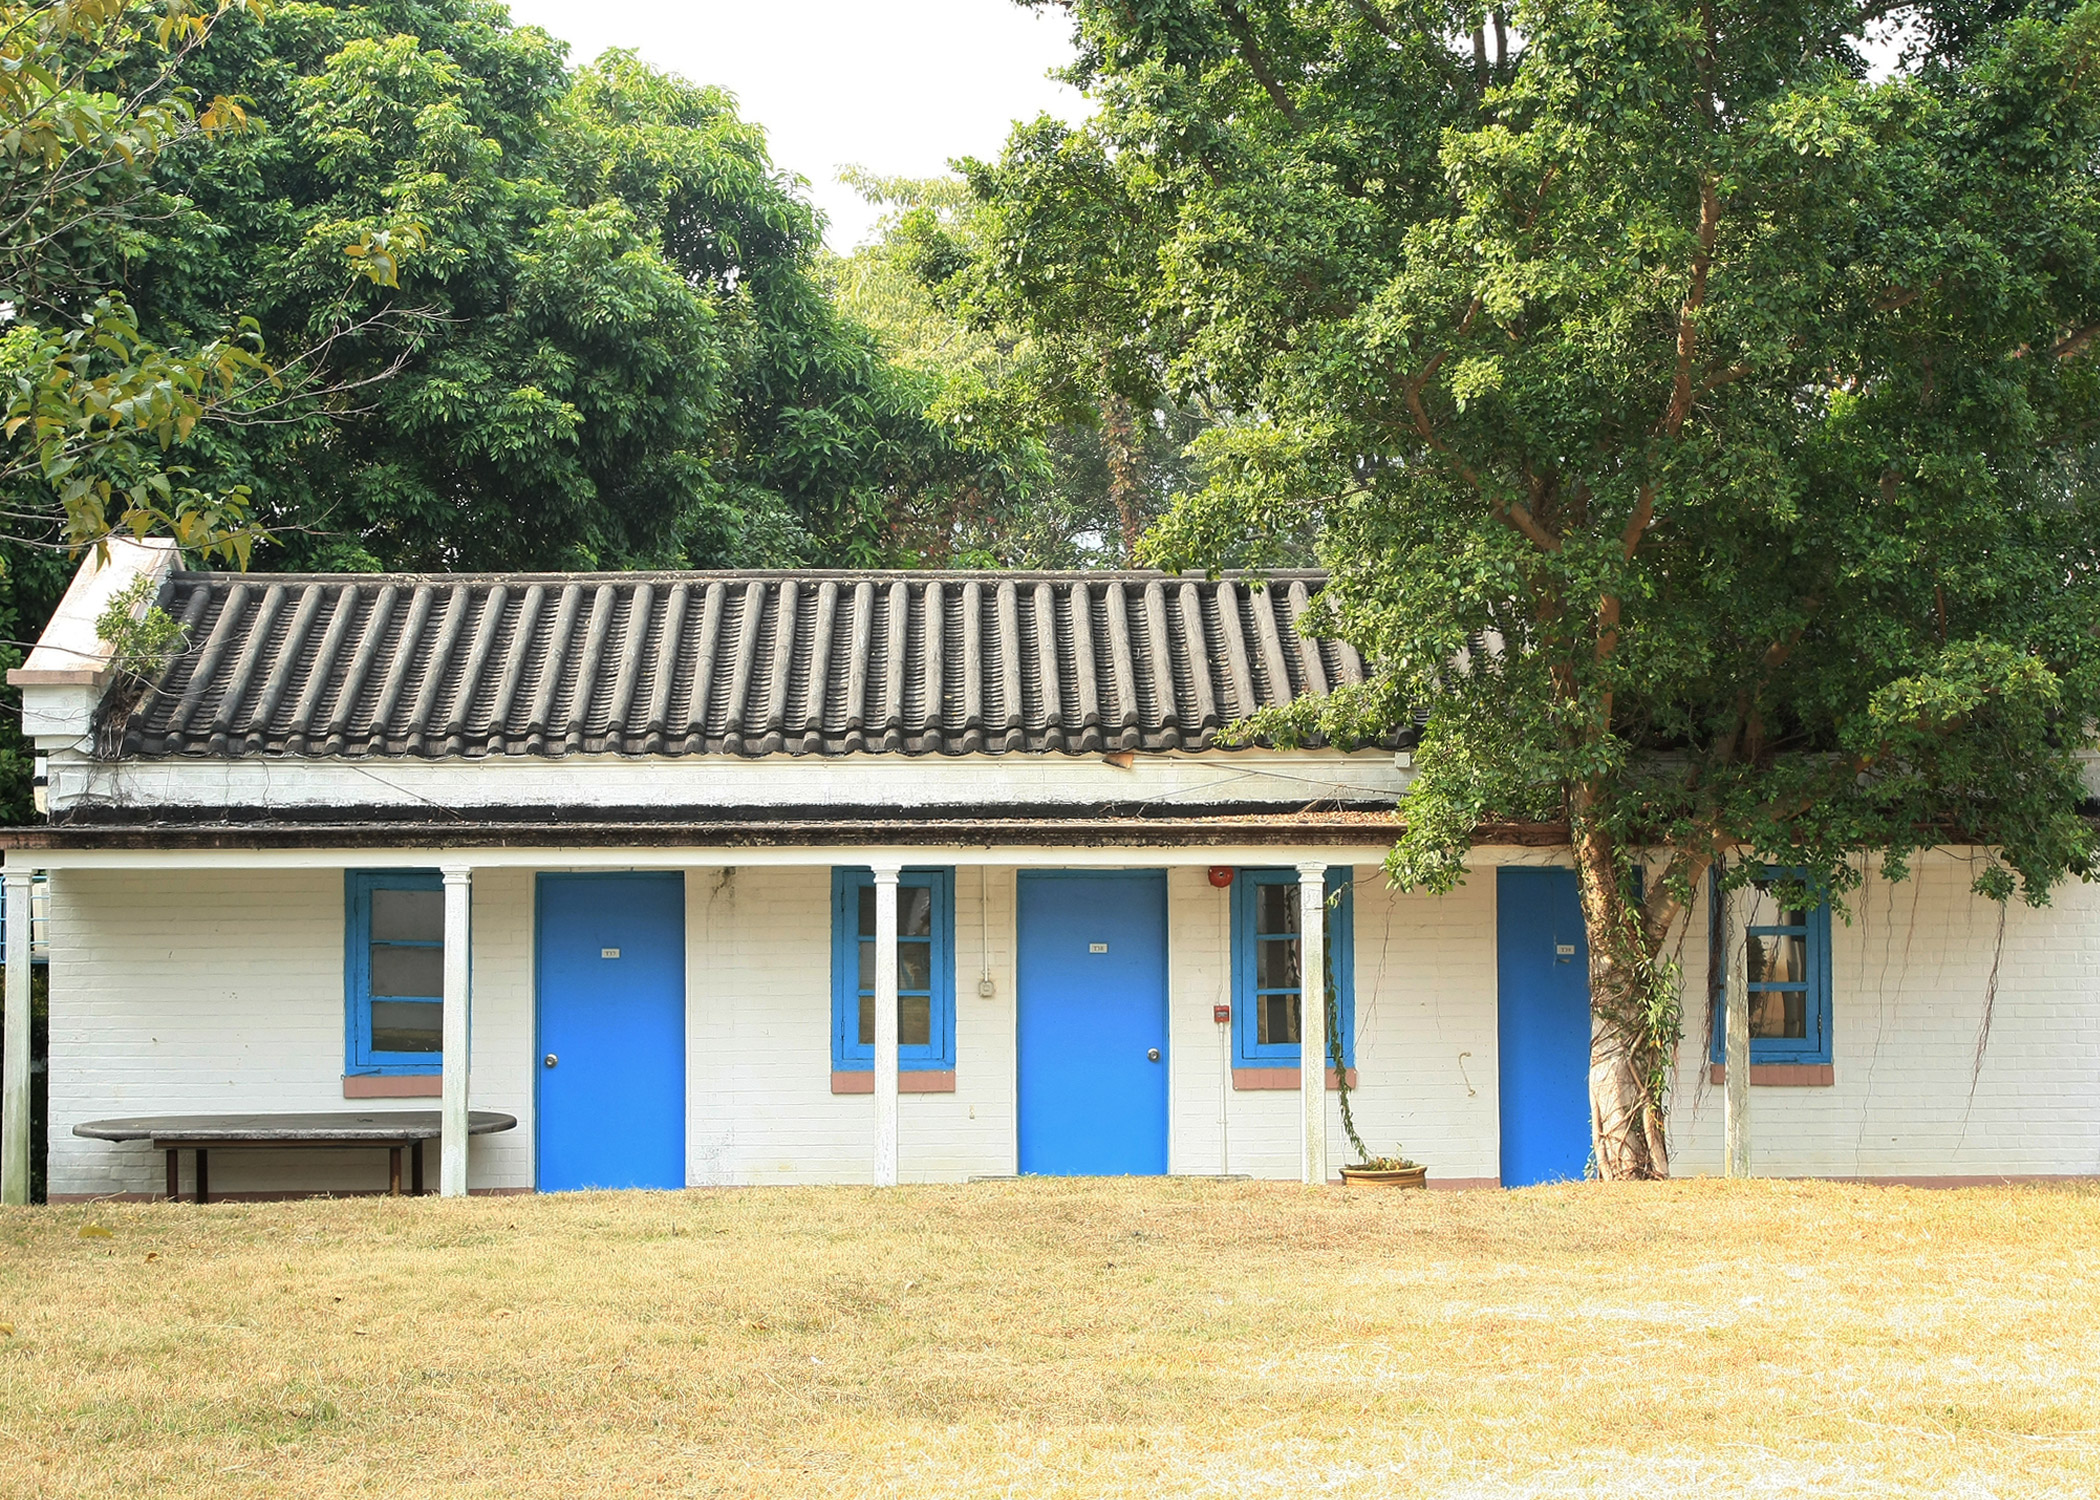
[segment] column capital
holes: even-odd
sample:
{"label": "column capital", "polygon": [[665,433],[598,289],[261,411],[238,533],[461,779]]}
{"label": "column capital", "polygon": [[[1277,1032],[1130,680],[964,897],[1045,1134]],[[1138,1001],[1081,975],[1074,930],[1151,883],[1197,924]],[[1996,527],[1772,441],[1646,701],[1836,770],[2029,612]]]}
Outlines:
{"label": "column capital", "polygon": [[472,867],[463,865],[449,864],[440,867],[441,877],[446,885],[463,885],[471,883]]}
{"label": "column capital", "polygon": [[871,868],[875,882],[879,884],[895,884],[899,880],[903,866],[901,860],[871,861]]}
{"label": "column capital", "polygon": [[1327,866],[1324,861],[1299,862],[1295,867],[1302,880],[1317,879],[1324,882]]}

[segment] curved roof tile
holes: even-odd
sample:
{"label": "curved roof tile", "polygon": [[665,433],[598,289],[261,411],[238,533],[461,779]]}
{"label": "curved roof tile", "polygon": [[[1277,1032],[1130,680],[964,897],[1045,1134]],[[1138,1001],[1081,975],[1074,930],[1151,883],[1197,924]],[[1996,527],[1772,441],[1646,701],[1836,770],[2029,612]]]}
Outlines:
{"label": "curved roof tile", "polygon": [[458,576],[173,574],[162,602],[189,640],[131,713],[122,744],[125,756],[453,757],[569,754],[732,755],[954,754],[1209,749],[1219,729],[1259,708],[1364,680],[1363,662],[1347,644],[1307,639],[1298,628],[1325,580],[1319,573],[1270,574],[1265,585],[1162,573],[764,573]]}

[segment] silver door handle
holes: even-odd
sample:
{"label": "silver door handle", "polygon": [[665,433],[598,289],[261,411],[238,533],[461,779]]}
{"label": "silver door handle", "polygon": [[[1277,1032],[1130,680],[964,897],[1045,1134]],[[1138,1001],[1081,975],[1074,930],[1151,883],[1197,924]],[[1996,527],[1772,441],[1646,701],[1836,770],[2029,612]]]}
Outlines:
{"label": "silver door handle", "polygon": [[1161,1058],[1161,1053],[1157,1047],[1148,1049],[1147,1054],[1148,1061],[1155,1063],[1159,1062]]}
{"label": "silver door handle", "polygon": [[544,1062],[544,1066],[549,1069],[556,1067],[557,1063],[557,1055],[551,1052],[545,1055]]}

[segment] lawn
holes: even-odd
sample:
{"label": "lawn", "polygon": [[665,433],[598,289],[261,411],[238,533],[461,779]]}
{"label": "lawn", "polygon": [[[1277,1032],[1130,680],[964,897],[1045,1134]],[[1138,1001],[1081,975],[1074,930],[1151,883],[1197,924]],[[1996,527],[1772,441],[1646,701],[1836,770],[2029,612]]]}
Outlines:
{"label": "lawn", "polygon": [[1938,1192],[1765,1182],[1410,1195],[1191,1181],[1033,1182],[892,1190],[766,1189],[529,1198],[0,1210],[0,1476],[0,1494],[70,1496],[1127,1495],[2085,1495],[2100,1492],[2100,1192],[2065,1187]]}

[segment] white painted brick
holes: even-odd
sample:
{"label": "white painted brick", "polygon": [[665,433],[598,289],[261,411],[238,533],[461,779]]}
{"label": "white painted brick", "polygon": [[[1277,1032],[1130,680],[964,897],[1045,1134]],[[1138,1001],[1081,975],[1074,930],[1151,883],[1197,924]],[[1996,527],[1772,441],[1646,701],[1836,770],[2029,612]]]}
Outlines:
{"label": "white painted brick", "polygon": [[[2009,910],[1990,1042],[1970,1090],[1983,998],[1997,936],[1997,910],[1967,893],[1968,864],[1937,856],[1906,886],[1871,885],[1835,932],[1835,1088],[1753,1090],[1755,1166],[1770,1174],[1917,1175],[2100,1172],[2100,889],[2072,886],[2044,911]],[[69,871],[52,875],[52,1191],[157,1191],[162,1165],[150,1148],[79,1140],[71,1125],[98,1116],[162,1112],[343,1109],[343,877],[331,871],[141,873]],[[872,1166],[872,1096],[830,1093],[830,872],[822,866],[687,870],[688,1178],[695,1183],[868,1181]],[[1444,898],[1388,892],[1374,867],[1359,868],[1355,914],[1360,1129],[1373,1151],[1402,1147],[1445,1179],[1498,1176],[1494,878],[1488,866]],[[1293,1178],[1298,1164],[1296,1094],[1229,1088],[1229,1039],[1211,1009],[1230,998],[1229,895],[1191,867],[1169,872],[1170,1169]],[[1015,1170],[1014,870],[987,870],[960,869],[956,880],[957,1092],[900,1100],[900,1166],[907,1180],[948,1180]],[[492,869],[475,878],[474,1104],[517,1114],[520,1129],[473,1145],[475,1187],[530,1186],[535,1052],[532,872]],[[1721,1094],[1705,1080],[1705,932],[1703,904],[1683,944],[1688,1034],[1675,1084],[1673,1134],[1679,1172],[1718,1169]],[[383,1157],[223,1153],[214,1160],[215,1189],[379,1185]],[[1337,1110],[1330,1106],[1330,1160],[1345,1160]],[[376,1101],[356,1108],[429,1108],[435,1101]],[[996,995],[977,994],[988,948]]]}

